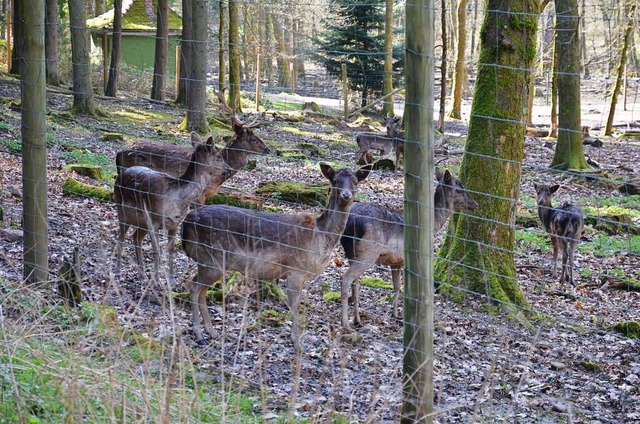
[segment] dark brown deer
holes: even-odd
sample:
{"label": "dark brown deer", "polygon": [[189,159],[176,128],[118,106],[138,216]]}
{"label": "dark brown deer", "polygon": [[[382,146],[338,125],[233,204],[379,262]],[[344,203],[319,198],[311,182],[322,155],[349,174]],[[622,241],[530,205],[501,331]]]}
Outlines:
{"label": "dark brown deer", "polygon": [[552,207],[552,199],[553,195],[558,189],[560,185],[539,185],[534,182],[534,187],[536,191],[538,210],[538,215],[551,239],[553,247],[553,259],[554,263],[553,267],[552,278],[557,278],[557,264],[558,252],[562,250],[562,271],[560,280],[561,284],[567,281],[574,286],[573,273],[574,257],[576,248],[582,233],[584,219],[582,210],[578,207],[569,203],[565,203],[561,206],[556,208]]}
{"label": "dark brown deer", "polygon": [[[344,233],[340,240],[349,261],[349,269],[343,276],[341,285],[342,319],[343,328],[350,330],[348,314],[348,303],[349,291],[351,287],[354,312],[354,324],[360,324],[359,305],[359,278],[366,271],[376,265],[390,266],[395,295],[392,314],[396,319],[400,295],[400,278],[404,265],[404,229],[402,212],[394,211],[368,203],[356,203],[351,209]],[[478,203],[471,198],[460,181],[446,169],[444,173],[436,171],[438,182],[434,195],[434,227],[436,231],[443,226],[453,210],[472,210],[478,208]]]}
{"label": "dark brown deer", "polygon": [[298,312],[303,288],[306,282],[323,271],[345,227],[349,211],[354,200],[357,186],[369,173],[370,167],[364,167],[356,172],[346,169],[336,171],[328,164],[320,164],[321,172],[331,183],[328,205],[319,217],[306,213],[294,215],[263,212],[222,205],[200,207],[188,215],[184,223],[182,233],[182,246],[189,257],[198,263],[197,275],[189,284],[193,321],[193,331],[198,342],[205,343],[201,322],[210,336],[215,338],[219,335],[213,328],[206,302],[206,290],[215,282],[221,279],[226,271],[233,270],[244,274],[247,280],[271,280],[286,279],[286,289],[288,297],[288,305],[292,314],[292,339],[296,350],[301,350]]}
{"label": "dark brown deer", "polygon": [[405,135],[401,128],[401,123],[399,117],[393,117],[387,116],[385,119],[385,123],[387,136],[393,139],[393,146],[395,151],[396,157],[396,164],[399,164],[400,158],[401,156],[404,157],[404,143]]}
{"label": "dark brown deer", "polygon": [[222,157],[220,152],[213,144],[213,138],[211,136],[206,143],[196,144],[185,172],[178,178],[143,166],[135,166],[123,169],[117,176],[114,187],[114,196],[118,214],[119,230],[116,248],[116,264],[115,273],[119,276],[123,242],[129,227],[134,227],[133,240],[140,279],[146,281],[141,244],[145,236],[150,233],[154,258],[154,280],[157,284],[159,280],[160,250],[158,239],[161,230],[166,230],[168,237],[168,260],[169,264],[168,281],[170,286],[174,286],[174,268],[175,240],[178,226],[187,214],[192,203],[200,199],[203,191],[215,177],[223,173],[227,166]]}
{"label": "dark brown deer", "polygon": [[[255,119],[249,123],[243,123],[227,105],[222,90],[218,95],[221,100],[221,106],[223,113],[232,124],[234,135],[230,137],[225,137],[226,145],[222,150],[221,154],[227,165],[210,183],[203,192],[199,202],[203,203],[206,198],[216,193],[221,185],[233,176],[248,163],[248,155],[257,154],[265,155],[271,152],[264,142],[250,129],[258,125]],[[193,150],[191,146],[176,145],[149,140],[138,140],[132,145],[116,153],[116,166],[119,173],[124,168],[135,166],[143,166],[166,173],[175,177],[183,175],[189,165]],[[192,146],[202,141],[198,134],[191,132]]]}

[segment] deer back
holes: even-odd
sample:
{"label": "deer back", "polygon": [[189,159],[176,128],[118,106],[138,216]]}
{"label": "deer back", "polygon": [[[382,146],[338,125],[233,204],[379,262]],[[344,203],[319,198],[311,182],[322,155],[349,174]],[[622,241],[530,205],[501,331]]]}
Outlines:
{"label": "deer back", "polygon": [[119,173],[123,168],[128,168],[134,166],[142,166],[166,173],[175,177],[183,175],[188,167],[193,151],[193,146],[178,145],[143,139],[137,141],[130,146],[116,153],[116,165]]}

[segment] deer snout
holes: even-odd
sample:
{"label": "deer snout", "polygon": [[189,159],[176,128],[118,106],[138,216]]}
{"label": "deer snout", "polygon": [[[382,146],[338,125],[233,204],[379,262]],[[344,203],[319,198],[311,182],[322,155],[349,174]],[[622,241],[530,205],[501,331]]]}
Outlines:
{"label": "deer snout", "polygon": [[353,192],[350,190],[342,190],[340,193],[340,199],[346,202],[350,201],[353,197]]}

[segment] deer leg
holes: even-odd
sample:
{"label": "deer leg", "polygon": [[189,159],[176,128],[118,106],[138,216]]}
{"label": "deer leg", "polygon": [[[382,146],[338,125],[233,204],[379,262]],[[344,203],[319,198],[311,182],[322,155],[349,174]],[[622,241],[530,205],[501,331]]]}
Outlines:
{"label": "deer leg", "polygon": [[352,295],[352,299],[354,307],[354,325],[360,325],[359,306],[359,280],[361,275],[370,266],[359,258],[355,258],[350,260],[349,261],[349,268],[342,278],[341,292],[342,314],[342,325],[345,330],[351,330],[348,314],[348,306],[349,290],[351,287]]}
{"label": "deer leg", "polygon": [[168,230],[168,244],[167,248],[168,256],[168,271],[167,282],[170,290],[175,287],[175,264],[174,266],[176,247],[176,238],[177,228]]}
{"label": "deer leg", "polygon": [[147,233],[147,230],[142,228],[136,228],[132,236],[133,240],[136,259],[138,266],[138,271],[139,277],[141,281],[146,281],[147,277],[144,268],[144,261],[142,251],[142,242]]}
{"label": "deer leg", "polygon": [[150,235],[151,240],[154,266],[153,275],[153,279],[156,286],[156,289],[160,289],[160,284],[159,273],[161,257],[161,248],[159,244],[159,239],[160,235],[159,231],[151,230]]}
{"label": "deer leg", "polygon": [[568,250],[569,260],[568,258],[569,264],[568,263],[569,270],[568,268],[569,276],[569,281],[571,285],[575,287],[575,283],[573,279],[573,272],[574,262],[575,252],[577,245],[577,241],[573,239],[568,243]]}
{"label": "deer leg", "polygon": [[353,279],[352,290],[352,299],[354,311],[354,325],[359,326],[361,323],[361,318],[359,312],[359,299],[360,283],[360,279],[361,273],[359,273],[357,278]]}
{"label": "deer leg", "polygon": [[207,307],[206,298],[207,290],[212,283],[216,281],[216,277],[221,276],[218,270],[202,266],[198,266],[198,271],[195,277],[188,285],[190,296],[193,326],[192,328],[198,344],[207,344],[202,331],[201,320],[206,330],[212,338],[217,338],[220,334],[214,330],[211,322],[211,318]]}
{"label": "deer leg", "polygon": [[557,276],[557,268],[558,248],[558,242],[557,237],[552,235],[551,238],[552,243],[553,247],[553,266],[552,277],[554,280]]}
{"label": "deer leg", "polygon": [[395,297],[394,295],[394,300],[392,308],[392,316],[395,318],[399,318],[398,311],[398,307],[400,299],[400,291],[401,287],[400,276],[403,269],[397,268],[392,268],[391,273],[392,271],[392,281],[394,289]]}
{"label": "deer leg", "polygon": [[294,348],[296,352],[301,352],[302,348],[299,319],[299,309],[301,301],[302,290],[304,285],[304,279],[300,276],[294,275],[296,276],[288,276],[286,288],[287,286],[288,304],[292,317],[292,324],[291,337],[293,342]]}
{"label": "deer leg", "polygon": [[116,276],[120,276],[121,268],[121,260],[124,240],[128,229],[128,225],[122,222],[119,223],[118,239],[117,239],[115,252],[116,256],[116,261],[115,268],[114,272]]}

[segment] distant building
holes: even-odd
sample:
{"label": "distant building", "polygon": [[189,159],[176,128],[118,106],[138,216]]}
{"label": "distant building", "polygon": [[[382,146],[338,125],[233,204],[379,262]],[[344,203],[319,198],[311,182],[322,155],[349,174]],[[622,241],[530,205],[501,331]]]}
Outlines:
{"label": "distant building", "polygon": [[[157,0],[123,0],[123,8],[121,50],[121,64],[126,64],[145,71],[152,70],[154,65],[156,24],[157,18]],[[113,28],[114,10],[112,9],[107,12],[94,18],[87,20],[87,26],[92,36],[92,49],[103,49],[106,45],[107,53],[110,57]],[[169,13],[169,46],[167,67],[169,76],[174,75],[176,66],[175,49],[179,42],[182,26],[182,19],[179,14],[170,8]]]}

